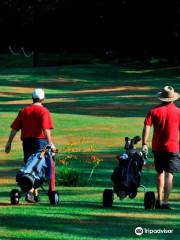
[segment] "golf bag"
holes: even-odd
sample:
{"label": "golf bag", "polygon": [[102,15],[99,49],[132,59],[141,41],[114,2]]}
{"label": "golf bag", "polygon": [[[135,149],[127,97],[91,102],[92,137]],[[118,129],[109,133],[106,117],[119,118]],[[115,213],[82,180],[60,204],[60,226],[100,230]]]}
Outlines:
{"label": "golf bag", "polygon": [[113,183],[113,188],[116,195],[122,199],[128,196],[132,198],[136,197],[137,193],[137,190],[140,184],[140,179],[142,168],[144,163],[144,159],[142,153],[137,152],[136,148],[134,146],[137,142],[141,140],[141,138],[137,136],[132,139],[131,139],[127,137],[125,139],[125,146],[126,152],[121,155],[117,156],[117,158],[119,161],[119,165],[114,170],[111,176],[111,179]]}
{"label": "golf bag", "polygon": [[[28,160],[20,169],[17,173],[16,177],[16,181],[21,189],[22,192],[26,193],[33,188],[35,189],[41,187],[44,192],[48,195],[49,199],[51,205],[55,205],[59,204],[59,194],[56,190],[55,181],[55,155],[58,151],[57,149],[53,149],[51,145],[46,145],[43,150],[42,150],[31,155]],[[13,205],[19,204],[19,201],[21,197],[21,192],[17,189],[12,189],[10,193],[10,200]],[[42,186],[45,181],[48,181],[49,185],[49,189],[48,191]]]}
{"label": "golf bag", "polygon": [[155,193],[150,191],[148,191],[146,187],[142,185],[140,185],[141,175],[142,168],[145,163],[146,165],[147,158],[146,154],[141,152],[142,151],[137,151],[137,150],[134,145],[142,139],[138,136],[135,137],[131,139],[128,137],[125,138],[125,152],[122,154],[117,156],[116,158],[118,159],[119,163],[117,167],[114,170],[111,176],[111,179],[113,187],[112,189],[104,189],[103,194],[103,207],[109,208],[112,207],[114,198],[114,192],[121,200],[123,199],[127,196],[132,199],[136,197],[138,188],[141,187],[144,189],[144,208],[147,209],[153,209],[155,205]]}
{"label": "golf bag", "polygon": [[33,188],[35,189],[40,187],[45,181],[47,177],[50,178],[51,172],[51,164],[49,160],[48,155],[43,152],[45,151],[40,151],[42,152],[35,152],[37,153],[31,155],[27,161],[28,162],[24,164],[17,173],[16,177],[16,181],[23,192],[27,192],[31,189]]}

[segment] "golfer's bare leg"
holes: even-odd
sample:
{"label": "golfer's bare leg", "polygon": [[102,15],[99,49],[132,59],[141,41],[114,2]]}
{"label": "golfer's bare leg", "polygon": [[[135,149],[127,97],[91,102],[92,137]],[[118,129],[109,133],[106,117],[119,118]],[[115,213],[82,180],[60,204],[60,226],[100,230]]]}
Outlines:
{"label": "golfer's bare leg", "polygon": [[157,187],[158,199],[161,203],[164,198],[164,182],[165,184],[164,179],[165,175],[164,171],[161,173],[157,173]]}
{"label": "golfer's bare leg", "polygon": [[163,202],[166,204],[168,203],[169,197],[173,184],[173,174],[171,173],[166,172],[165,174],[165,178],[164,193],[164,198]]}

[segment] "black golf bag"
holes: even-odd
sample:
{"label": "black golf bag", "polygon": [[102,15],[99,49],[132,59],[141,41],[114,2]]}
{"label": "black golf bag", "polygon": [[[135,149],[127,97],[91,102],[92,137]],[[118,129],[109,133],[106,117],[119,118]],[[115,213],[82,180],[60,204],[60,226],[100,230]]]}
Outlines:
{"label": "black golf bag", "polygon": [[127,196],[131,197],[132,198],[136,197],[137,191],[138,186],[139,187],[140,183],[140,179],[142,167],[144,163],[143,155],[142,154],[137,152],[134,146],[140,140],[139,136],[132,139],[130,139],[126,137],[125,140],[125,146],[126,152],[116,158],[119,160],[119,166],[115,168],[112,174],[111,179],[113,183],[114,192],[115,192],[117,196],[119,196],[121,200]]}
{"label": "black golf bag", "polygon": [[121,200],[128,196],[132,199],[136,197],[137,193],[138,187],[143,187],[145,193],[144,196],[144,205],[145,209],[153,209],[155,204],[155,196],[154,192],[148,192],[146,187],[142,185],[140,185],[141,177],[141,173],[143,165],[146,163],[147,157],[145,154],[140,151],[137,151],[134,145],[142,139],[138,136],[135,137],[131,139],[128,137],[125,138],[125,152],[122,154],[117,156],[118,161],[119,161],[118,165],[114,170],[111,176],[112,183],[113,187],[113,189],[105,189],[103,193],[103,207],[108,207],[106,208],[112,207],[113,202],[114,198],[114,192]]}

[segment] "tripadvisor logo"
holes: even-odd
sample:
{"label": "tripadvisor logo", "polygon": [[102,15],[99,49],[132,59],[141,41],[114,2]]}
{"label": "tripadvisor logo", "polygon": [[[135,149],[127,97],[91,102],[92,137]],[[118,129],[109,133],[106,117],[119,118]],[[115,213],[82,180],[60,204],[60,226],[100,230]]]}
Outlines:
{"label": "tripadvisor logo", "polygon": [[143,233],[143,228],[141,227],[136,227],[135,230],[135,234],[138,235],[142,235]]}
{"label": "tripadvisor logo", "polygon": [[174,230],[172,229],[164,229],[166,228],[162,229],[158,228],[160,229],[153,229],[138,227],[136,227],[135,230],[135,234],[141,236],[139,235],[146,234],[172,234]]}

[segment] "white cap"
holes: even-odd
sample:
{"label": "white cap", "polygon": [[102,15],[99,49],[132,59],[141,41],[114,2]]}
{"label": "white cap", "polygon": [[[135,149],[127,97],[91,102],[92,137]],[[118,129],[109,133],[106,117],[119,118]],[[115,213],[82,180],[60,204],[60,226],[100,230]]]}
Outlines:
{"label": "white cap", "polygon": [[32,98],[35,99],[37,98],[41,100],[45,98],[44,90],[39,88],[35,89],[32,93]]}

